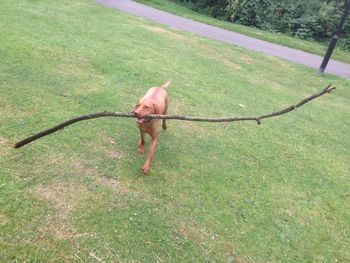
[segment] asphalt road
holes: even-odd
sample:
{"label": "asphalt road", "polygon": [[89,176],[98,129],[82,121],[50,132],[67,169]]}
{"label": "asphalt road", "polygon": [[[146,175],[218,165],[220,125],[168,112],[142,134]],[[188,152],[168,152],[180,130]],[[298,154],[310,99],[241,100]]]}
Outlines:
{"label": "asphalt road", "polygon": [[[273,56],[282,58],[287,60],[306,65],[313,68],[318,69],[321,64],[323,57],[295,49],[275,44],[223,29],[205,24],[186,18],[175,15],[129,0],[97,0],[98,3],[115,8],[134,15],[138,16],[178,29],[190,32],[202,36],[240,46],[267,54]],[[326,70],[326,72],[350,79],[350,64],[345,63],[333,60],[330,60]]]}

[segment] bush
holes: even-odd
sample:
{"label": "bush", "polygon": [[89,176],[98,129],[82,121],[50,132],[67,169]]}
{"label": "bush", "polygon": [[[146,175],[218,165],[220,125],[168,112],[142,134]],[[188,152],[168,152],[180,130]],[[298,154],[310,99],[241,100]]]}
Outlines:
{"label": "bush", "polygon": [[[177,0],[194,10],[214,17],[249,26],[253,26],[262,29],[277,32],[286,33],[299,38],[308,39],[313,39],[320,42],[329,41],[333,34],[343,12],[344,6],[344,1],[334,0],[196,0]],[[350,23],[348,18],[343,30],[341,39],[338,44],[350,51]]]}

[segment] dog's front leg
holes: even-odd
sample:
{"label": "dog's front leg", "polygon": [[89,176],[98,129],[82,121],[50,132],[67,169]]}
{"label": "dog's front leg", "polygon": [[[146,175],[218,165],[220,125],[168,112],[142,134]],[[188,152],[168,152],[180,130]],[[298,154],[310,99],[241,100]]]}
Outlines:
{"label": "dog's front leg", "polygon": [[151,161],[152,161],[157,144],[158,140],[158,136],[153,136],[155,137],[152,137],[150,149],[148,157],[142,169],[145,174],[149,172],[150,170]]}
{"label": "dog's front leg", "polygon": [[145,152],[145,134],[140,128],[140,138],[138,140],[137,151],[139,155],[143,155]]}

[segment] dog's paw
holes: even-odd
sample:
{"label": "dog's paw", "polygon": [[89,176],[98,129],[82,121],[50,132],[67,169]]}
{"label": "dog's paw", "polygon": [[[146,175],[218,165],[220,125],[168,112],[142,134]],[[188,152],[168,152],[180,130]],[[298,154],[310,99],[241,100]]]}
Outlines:
{"label": "dog's paw", "polygon": [[146,174],[150,171],[150,165],[146,164],[145,164],[142,169],[143,173]]}
{"label": "dog's paw", "polygon": [[144,155],[145,153],[145,148],[144,147],[140,147],[140,145],[137,149],[138,154],[140,155]]}
{"label": "dog's paw", "polygon": [[168,127],[165,123],[165,126],[163,123],[162,127],[165,131]]}

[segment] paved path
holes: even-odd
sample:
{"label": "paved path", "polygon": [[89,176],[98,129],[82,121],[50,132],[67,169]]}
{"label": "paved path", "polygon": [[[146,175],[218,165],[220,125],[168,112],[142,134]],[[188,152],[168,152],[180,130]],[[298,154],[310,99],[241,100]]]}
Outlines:
{"label": "paved path", "polygon": [[[97,0],[97,2],[123,11],[141,17],[182,30],[191,32],[198,35],[245,47],[249,49],[262,52],[266,54],[282,58],[291,61],[299,63],[318,69],[322,61],[322,57],[298,50],[275,44],[223,29],[205,24],[189,19],[175,15],[129,0]],[[343,63],[335,60],[330,60],[326,70],[327,72],[350,79],[350,64]]]}

